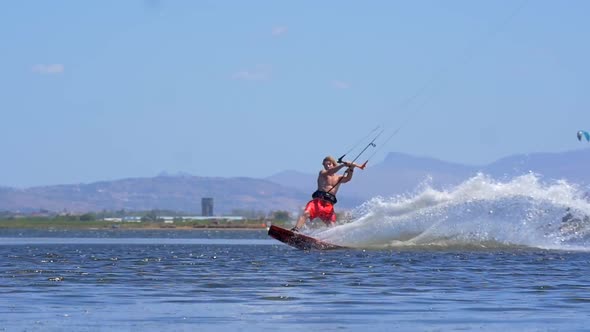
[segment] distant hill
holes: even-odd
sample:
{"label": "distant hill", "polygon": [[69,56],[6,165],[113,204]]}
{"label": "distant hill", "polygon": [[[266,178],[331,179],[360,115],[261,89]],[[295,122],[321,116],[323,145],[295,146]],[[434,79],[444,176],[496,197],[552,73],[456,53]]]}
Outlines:
{"label": "distant hill", "polygon": [[[558,153],[546,153],[524,154],[510,156],[486,165],[476,166],[447,162],[432,158],[414,156],[401,153],[389,153],[382,163],[368,165],[367,170],[355,172],[354,180],[341,189],[339,196],[342,202],[346,201],[352,204],[358,201],[363,201],[375,196],[390,196],[414,192],[420,184],[426,181],[433,187],[439,189],[457,185],[480,172],[501,180],[507,180],[515,176],[533,172],[540,175],[542,180],[549,181],[563,179],[573,184],[584,186],[590,185],[590,149],[585,149]],[[310,183],[314,186],[317,174],[306,174],[293,171],[286,171],[265,179],[302,190]]]}
{"label": "distant hill", "polygon": [[266,180],[247,178],[215,178],[191,176],[158,176],[151,178],[134,178],[85,184],[45,186],[20,189],[4,188],[0,189],[0,210],[21,211],[35,211],[42,209],[53,211],[62,211],[79,212],[124,209],[134,211],[156,209],[163,209],[201,214],[201,198],[206,197],[214,197],[214,214],[228,214],[237,209],[262,211],[283,210],[296,210],[306,198],[308,194]]}
{"label": "distant hill", "polygon": [[488,174],[492,175],[499,178],[506,177],[511,177],[531,171],[541,175],[547,180],[564,179],[571,183],[576,183],[582,185],[590,185],[590,149],[584,149],[559,153],[540,153],[510,156],[499,160],[486,166],[483,170]]}
{"label": "distant hill", "polygon": [[[165,209],[197,214],[201,213],[201,197],[214,197],[214,214],[229,214],[234,210],[265,211],[282,210],[297,212],[307,201],[315,189],[317,173],[309,174],[289,170],[261,179],[241,177],[236,178],[202,177],[184,174],[172,176],[166,174],[150,178],[133,178],[84,184],[46,186],[21,189],[0,187],[0,210],[19,211],[36,211],[40,210],[82,212],[108,210],[138,210]],[[590,149],[557,153],[540,153],[509,156],[487,165],[475,166],[452,163],[426,157],[419,157],[401,153],[389,153],[383,162],[369,165],[365,171],[355,171],[354,180],[340,189],[338,208],[343,209],[352,208],[375,196],[389,196],[413,192],[424,180],[437,189],[456,185],[479,172],[488,174],[498,179],[506,179],[530,172],[538,173],[544,181],[564,179],[571,183],[588,186],[590,182]]]}

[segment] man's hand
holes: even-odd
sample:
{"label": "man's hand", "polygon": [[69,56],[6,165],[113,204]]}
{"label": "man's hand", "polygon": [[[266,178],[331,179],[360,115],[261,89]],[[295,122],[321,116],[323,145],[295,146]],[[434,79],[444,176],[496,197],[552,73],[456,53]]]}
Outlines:
{"label": "man's hand", "polygon": [[359,165],[357,165],[351,162],[345,161],[343,163],[346,167],[350,168],[359,167]]}
{"label": "man's hand", "polygon": [[365,164],[361,165],[356,164],[352,162],[343,161],[342,164],[349,168],[350,169],[359,168],[363,170],[365,168],[366,164],[366,161]]}

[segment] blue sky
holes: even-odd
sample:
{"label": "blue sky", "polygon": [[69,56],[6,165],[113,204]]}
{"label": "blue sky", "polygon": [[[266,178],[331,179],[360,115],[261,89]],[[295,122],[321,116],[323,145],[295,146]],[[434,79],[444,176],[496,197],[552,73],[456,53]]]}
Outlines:
{"label": "blue sky", "polygon": [[378,164],[390,150],[480,166],[511,154],[575,150],[587,147],[574,137],[578,129],[590,129],[590,42],[589,1],[458,1],[130,1],[71,1],[4,1],[0,6],[0,108],[2,112],[0,185],[22,187],[53,184],[89,182],[181,172],[202,176],[232,176],[265,177],[287,169],[316,173],[325,154],[338,156],[379,124],[388,131],[383,136],[400,129],[370,161]]}

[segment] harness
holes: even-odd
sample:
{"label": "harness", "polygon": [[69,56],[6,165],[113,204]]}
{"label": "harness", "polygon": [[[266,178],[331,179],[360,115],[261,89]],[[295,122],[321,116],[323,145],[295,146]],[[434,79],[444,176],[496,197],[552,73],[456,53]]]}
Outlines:
{"label": "harness", "polygon": [[336,196],[328,192],[317,190],[312,194],[312,198],[318,198],[329,202],[333,204],[336,204],[337,202]]}

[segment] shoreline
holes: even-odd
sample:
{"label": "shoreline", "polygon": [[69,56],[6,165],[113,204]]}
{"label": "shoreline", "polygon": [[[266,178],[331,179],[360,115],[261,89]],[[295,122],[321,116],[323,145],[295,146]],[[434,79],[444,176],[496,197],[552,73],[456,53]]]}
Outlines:
{"label": "shoreline", "polygon": [[97,220],[89,221],[73,220],[39,219],[0,219],[0,230],[5,229],[23,229],[54,230],[58,229],[73,230],[176,230],[180,231],[195,230],[268,230],[271,224],[286,227],[291,223],[287,221],[259,220],[249,220],[242,222],[221,222],[217,221],[209,222],[176,222],[172,223],[154,222],[117,222]]}
{"label": "shoreline", "polygon": [[117,224],[107,225],[68,225],[60,224],[52,225],[44,224],[40,225],[28,224],[19,224],[3,225],[0,221],[0,231],[13,229],[46,230],[78,230],[82,231],[87,230],[97,231],[95,230],[124,231],[128,230],[165,231],[179,231],[202,230],[236,230],[253,231],[268,230],[270,226],[265,224],[255,225],[184,225],[180,226],[168,225],[121,225]]}
{"label": "shoreline", "polygon": [[161,227],[154,226],[136,227],[122,227],[100,228],[85,228],[95,230],[99,229],[126,230],[177,230],[181,231],[192,230],[267,230],[270,226],[241,226],[243,227],[232,225],[234,226],[199,226],[195,227],[191,226]]}

